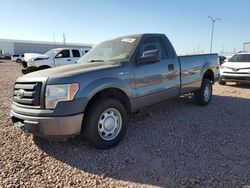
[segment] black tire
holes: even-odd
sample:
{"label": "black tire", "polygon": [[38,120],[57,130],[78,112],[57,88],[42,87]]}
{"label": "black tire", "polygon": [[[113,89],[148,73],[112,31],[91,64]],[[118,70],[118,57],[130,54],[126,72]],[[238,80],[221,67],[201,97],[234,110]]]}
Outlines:
{"label": "black tire", "polygon": [[[123,137],[126,131],[127,125],[127,113],[125,108],[122,103],[121,103],[117,100],[109,98],[105,98],[103,99],[99,99],[93,102],[93,104],[88,108],[86,112],[85,117],[83,124],[83,130],[84,138],[92,145],[96,148],[101,149],[108,149],[118,144]],[[119,133],[117,130],[117,135],[111,140],[105,140],[100,134],[100,126],[102,126],[99,122],[100,119],[104,112],[109,109],[115,109],[120,113],[121,121],[121,127]],[[105,127],[104,124],[103,127]]]}
{"label": "black tire", "polygon": [[226,81],[224,81],[220,78],[219,77],[218,83],[221,85],[226,85]]}
{"label": "black tire", "polygon": [[50,66],[41,66],[36,69],[38,70],[43,70],[51,68]]}
{"label": "black tire", "polygon": [[21,70],[23,74],[27,74],[28,73],[27,69],[23,69]]}
{"label": "black tire", "polygon": [[[196,104],[201,105],[199,106],[204,106],[208,105],[212,97],[212,84],[210,80],[208,79],[203,79],[201,87],[198,91],[195,92],[195,100]],[[210,93],[208,97],[205,96],[205,91],[207,88],[208,86],[209,90]]]}
{"label": "black tire", "polygon": [[20,64],[22,63],[21,59],[17,59],[16,62]]}

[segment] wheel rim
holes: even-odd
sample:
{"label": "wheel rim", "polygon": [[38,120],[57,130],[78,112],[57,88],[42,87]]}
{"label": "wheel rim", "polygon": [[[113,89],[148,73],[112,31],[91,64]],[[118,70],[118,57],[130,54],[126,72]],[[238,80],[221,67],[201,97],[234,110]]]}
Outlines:
{"label": "wheel rim", "polygon": [[204,92],[204,99],[206,102],[210,100],[211,94],[211,87],[208,85],[206,85]]}
{"label": "wheel rim", "polygon": [[108,141],[115,139],[117,137],[121,130],[122,124],[122,118],[120,113],[117,109],[113,108],[109,108],[103,112],[100,117],[98,123],[98,132],[101,138]]}

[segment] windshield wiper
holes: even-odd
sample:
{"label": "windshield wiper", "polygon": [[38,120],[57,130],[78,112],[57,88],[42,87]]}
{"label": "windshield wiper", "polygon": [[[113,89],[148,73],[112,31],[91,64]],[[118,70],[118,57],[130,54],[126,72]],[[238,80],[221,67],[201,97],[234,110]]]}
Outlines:
{"label": "windshield wiper", "polygon": [[91,60],[88,62],[104,62],[104,60]]}

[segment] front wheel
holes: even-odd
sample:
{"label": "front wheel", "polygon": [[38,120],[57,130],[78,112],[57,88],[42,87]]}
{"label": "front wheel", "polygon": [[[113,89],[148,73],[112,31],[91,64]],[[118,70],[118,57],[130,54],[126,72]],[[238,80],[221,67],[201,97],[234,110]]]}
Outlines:
{"label": "front wheel", "polygon": [[16,62],[20,64],[22,63],[21,59],[17,59]]}
{"label": "front wheel", "polygon": [[38,70],[43,70],[51,68],[50,66],[41,66],[36,69]]}
{"label": "front wheel", "polygon": [[127,113],[122,103],[114,99],[107,98],[105,99],[100,99],[95,101],[87,110],[85,118],[83,125],[85,129],[83,129],[85,137],[90,144],[97,148],[102,149],[107,149],[112,147],[119,143],[125,134],[127,122]]}
{"label": "front wheel", "polygon": [[195,100],[196,104],[201,105],[199,106],[204,106],[208,105],[212,97],[212,85],[211,81],[207,79],[203,79],[201,87],[198,91],[195,92]]}
{"label": "front wheel", "polygon": [[220,78],[219,77],[218,83],[221,85],[226,85],[226,81],[224,81]]}

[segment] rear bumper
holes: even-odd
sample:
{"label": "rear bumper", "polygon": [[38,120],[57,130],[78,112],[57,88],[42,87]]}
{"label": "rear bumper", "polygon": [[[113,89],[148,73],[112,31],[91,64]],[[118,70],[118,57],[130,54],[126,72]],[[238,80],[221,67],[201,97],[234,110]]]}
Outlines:
{"label": "rear bumper", "polygon": [[38,136],[50,139],[55,139],[59,138],[66,139],[73,136],[80,134],[82,126],[82,122],[84,114],[82,113],[75,115],[68,116],[50,117],[37,117],[24,115],[17,113],[12,110],[10,115],[13,123],[16,127],[20,128],[23,130],[31,133]]}

